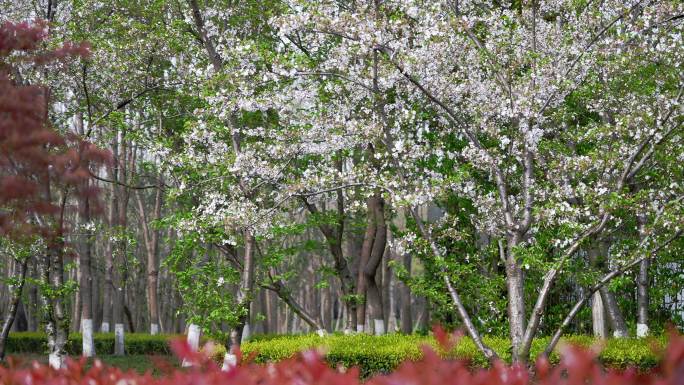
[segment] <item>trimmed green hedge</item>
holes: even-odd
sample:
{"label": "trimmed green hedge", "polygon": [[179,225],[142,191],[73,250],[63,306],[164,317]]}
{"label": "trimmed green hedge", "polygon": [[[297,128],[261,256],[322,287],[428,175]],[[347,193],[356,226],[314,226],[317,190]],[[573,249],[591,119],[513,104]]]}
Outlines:
{"label": "trimmed green hedge", "polygon": [[[125,348],[126,354],[137,355],[170,355],[169,340],[180,336],[174,335],[155,335],[132,333],[125,333]],[[7,354],[28,353],[38,354],[47,353],[47,340],[45,334],[41,332],[19,332],[10,334],[7,345]],[[114,333],[95,333],[94,338],[96,354],[113,354],[114,348]],[[82,351],[82,339],[81,334],[74,333],[69,335],[69,340],[66,347],[67,353],[71,355],[80,355]]]}
{"label": "trimmed green hedge", "polygon": [[[277,361],[290,357],[300,351],[316,348],[322,352],[331,366],[359,367],[363,377],[379,372],[388,373],[406,359],[415,360],[422,356],[421,345],[428,344],[436,348],[436,342],[432,337],[424,336],[391,334],[382,336],[358,335],[345,336],[336,334],[324,337],[320,337],[316,335],[286,336],[251,341],[242,345],[243,355],[256,354],[255,361],[263,363]],[[601,343],[590,336],[571,336],[563,339],[561,343],[572,343],[589,348],[596,344],[603,347],[598,359],[607,367],[623,369],[632,366],[645,370],[654,367],[659,361],[658,355],[653,351],[665,346],[666,342],[665,337],[649,339],[609,339]],[[463,337],[451,352],[442,355],[454,358],[469,360],[474,367],[485,367],[489,363],[476,348],[471,339]],[[485,337],[485,341],[504,361],[511,362],[510,343],[506,338]],[[532,349],[532,357],[541,353],[548,342],[549,338],[539,338],[534,341]],[[552,363],[558,363],[559,357],[555,351],[550,358]],[[217,352],[217,358],[221,356],[221,352]]]}
{"label": "trimmed green hedge", "polygon": [[[428,344],[436,348],[436,341],[431,336],[391,334],[380,336],[372,336],[363,334],[351,335],[335,334],[323,337],[312,335],[299,335],[259,336],[241,346],[245,356],[253,355],[256,362],[260,363],[280,361],[307,349],[317,349],[323,353],[331,366],[360,367],[362,376],[366,377],[374,373],[386,373],[391,371],[406,359],[417,360],[422,356],[421,345]],[[600,342],[589,336],[571,336],[563,339],[562,343],[577,344],[588,348],[596,344],[603,344],[599,359],[605,366],[613,368],[625,368],[631,366],[646,369],[654,367],[660,361],[654,350],[665,346],[666,341],[665,337],[646,339],[610,339]],[[132,355],[171,354],[168,343],[170,339],[180,337],[176,335],[156,335],[128,333],[125,338],[126,352]],[[33,333],[24,332],[11,334],[8,343],[8,353],[47,353],[46,336],[42,333]],[[474,367],[484,367],[489,364],[484,357],[476,348],[471,339],[463,337],[452,351],[444,354],[448,357],[469,360]],[[511,362],[510,343],[506,338],[485,337],[485,341],[504,361]],[[101,355],[113,354],[114,335],[97,333],[95,337],[96,352]],[[81,352],[81,334],[71,334],[67,349],[69,354],[78,356]],[[532,357],[538,355],[546,345],[550,338],[539,338],[534,341],[532,348]],[[221,362],[225,351],[220,344],[214,354],[216,360]],[[554,353],[550,358],[552,363],[558,363],[558,354]]]}

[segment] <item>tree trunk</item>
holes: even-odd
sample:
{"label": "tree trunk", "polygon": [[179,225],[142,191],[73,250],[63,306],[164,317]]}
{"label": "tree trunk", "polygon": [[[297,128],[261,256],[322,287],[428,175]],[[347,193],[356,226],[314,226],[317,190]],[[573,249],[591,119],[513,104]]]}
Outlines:
{"label": "tree trunk", "polygon": [[[397,330],[396,314],[395,310],[396,306],[395,295],[395,283],[393,277],[392,271],[390,268],[390,262],[393,258],[393,254],[390,249],[391,242],[388,239],[388,245],[386,249],[382,264],[382,292],[383,306],[384,324],[385,322],[387,332],[393,332]],[[391,234],[391,231],[388,230],[387,235]]]}
{"label": "tree trunk", "polygon": [[384,200],[377,195],[370,199],[368,203],[369,214],[374,222],[375,234],[373,238],[370,257],[363,268],[363,272],[366,284],[366,290],[367,306],[374,330],[374,334],[378,335],[385,334],[385,329],[383,309],[383,304],[380,290],[380,286],[377,281],[378,270],[380,266],[386,249],[387,231],[384,215]]}
{"label": "tree trunk", "polygon": [[592,318],[593,334],[597,337],[603,339],[608,337],[608,326],[606,320],[606,313],[605,308],[602,301],[600,293],[595,293],[592,297]]}
{"label": "tree trunk", "polygon": [[[613,332],[613,337],[629,337],[627,326],[617,301],[614,295],[606,286],[602,286],[599,290],[602,302],[605,308],[609,323]],[[590,247],[587,254],[590,262],[601,270],[605,264],[606,258],[601,255],[605,248],[600,244]]]}
{"label": "tree trunk", "polygon": [[112,275],[113,267],[111,252],[107,252],[105,256],[104,284],[103,291],[102,321],[99,330],[103,333],[109,333],[111,329],[113,306],[113,298],[114,294],[113,279]]}
{"label": "tree trunk", "polygon": [[283,282],[279,281],[263,287],[275,293],[293,312],[315,331],[319,332],[325,330],[324,326],[320,323],[318,319],[306,310],[304,306],[300,305],[292,296],[288,289],[285,287]]}
{"label": "tree trunk", "polygon": [[420,296],[420,301],[422,305],[422,308],[418,315],[417,323],[416,328],[421,331],[428,331],[430,326],[430,305],[429,300],[425,297]]}
{"label": "tree trunk", "polygon": [[524,294],[524,274],[521,267],[515,257],[514,253],[514,249],[517,244],[519,239],[518,235],[508,236],[508,244],[506,260],[506,280],[508,299],[508,312],[509,318],[510,336],[512,344],[512,356],[513,362],[525,361],[525,357],[520,356],[520,350],[523,344],[523,339],[525,332],[526,324]]}
{"label": "tree trunk", "polygon": [[320,308],[321,312],[320,316],[322,323],[323,328],[328,332],[332,332],[333,330],[332,304],[333,302],[332,293],[332,289],[329,285],[322,290],[321,295],[321,306]]}
{"label": "tree trunk", "polygon": [[[191,324],[188,326],[187,337],[187,342],[191,350],[195,352],[199,350],[199,345],[201,330],[199,326],[195,324]],[[193,365],[194,363],[184,359],[181,365],[183,367],[188,367]]]}
{"label": "tree trunk", "polygon": [[157,289],[158,285],[159,251],[159,231],[155,229],[151,229],[150,221],[159,219],[161,217],[162,195],[162,183],[161,176],[159,176],[158,186],[156,190],[153,217],[154,218],[150,218],[145,207],[140,191],[136,191],[135,195],[139,213],[141,220],[141,228],[144,241],[147,258],[147,262],[146,266],[147,270],[146,292],[148,307],[148,313],[150,325],[150,333],[154,335],[159,333],[159,316],[158,293]]}
{"label": "tree trunk", "polygon": [[[34,284],[30,284],[28,288],[28,302],[26,305],[28,312],[27,316],[28,320],[28,330],[33,332],[38,331],[39,325],[39,313],[38,308],[39,304],[38,293],[38,287]],[[37,271],[37,263],[39,263],[34,257],[30,265],[30,269],[29,276],[36,280],[40,278]]]}
{"label": "tree trunk", "polygon": [[241,343],[245,326],[248,321],[250,316],[251,298],[254,285],[255,275],[254,277],[255,263],[256,242],[254,236],[249,229],[243,231],[245,245],[244,248],[244,255],[243,268],[241,276],[240,283],[236,297],[236,301],[241,311],[237,324],[233,326],[228,340],[226,344],[226,353],[224,357],[223,369],[227,370],[235,365],[237,361],[237,357],[236,353]]}
{"label": "tree trunk", "polygon": [[[318,225],[319,229],[324,236],[329,250],[333,258],[333,262],[334,268],[340,280],[341,287],[348,316],[346,326],[346,331],[350,331],[354,328],[357,311],[359,306],[355,300],[350,297],[356,294],[353,275],[343,251],[343,238],[345,215],[344,196],[342,191],[338,191],[336,203],[337,207],[337,221],[334,226],[322,222]],[[316,215],[319,211],[316,205],[309,203],[305,198],[301,198],[309,213]],[[336,166],[341,172],[342,168],[342,162],[338,161]]]}
{"label": "tree trunk", "polygon": [[608,318],[614,337],[625,338],[629,335],[625,321],[614,294],[605,286],[598,289],[607,312]]}
{"label": "tree trunk", "polygon": [[[57,370],[63,367],[66,355],[65,347],[68,340],[68,332],[69,330],[68,319],[64,308],[63,299],[58,296],[53,298],[49,297],[46,292],[41,292],[41,301],[43,306],[48,344],[49,360],[49,365]],[[64,248],[63,242],[58,237],[54,237],[48,244],[45,256],[39,266],[42,284],[54,290],[63,286],[64,281],[63,256],[62,252]]]}
{"label": "tree trunk", "polygon": [[104,279],[102,313],[102,321],[100,329],[101,333],[109,333],[111,330],[111,326],[113,319],[113,310],[115,290],[113,280],[113,271],[114,267],[113,258],[113,248],[112,241],[108,240],[104,255],[105,260],[104,273]]}
{"label": "tree trunk", "polygon": [[[646,337],[649,333],[649,319],[648,315],[649,303],[649,275],[650,259],[647,258],[641,261],[637,279],[637,337],[641,338]],[[646,226],[647,218],[643,215],[638,215],[637,218],[638,228],[640,240],[643,241],[648,235],[646,232]]]}
{"label": "tree trunk", "polygon": [[[117,262],[118,268],[113,271],[113,280],[115,284],[112,285],[114,298],[113,299],[113,310],[115,341],[114,355],[125,356],[125,328],[124,324],[125,312],[125,293],[126,271],[126,250],[125,241],[118,241],[114,243],[113,260]],[[123,232],[125,230],[121,229],[119,231]]]}
{"label": "tree trunk", "polygon": [[22,332],[27,330],[27,321],[24,301],[20,299],[17,310],[14,322],[12,326],[12,331]]}
{"label": "tree trunk", "polygon": [[356,316],[357,320],[356,331],[360,333],[364,332],[366,321],[367,297],[367,275],[365,272],[366,266],[370,260],[373,248],[374,239],[377,233],[373,202],[374,197],[367,199],[367,223],[362,245],[357,275],[356,294],[358,303]]}
{"label": "tree trunk", "polygon": [[[76,260],[76,269],[68,272],[68,280],[70,280],[78,283],[79,285],[74,292],[73,301],[71,301],[71,318],[70,325],[71,331],[76,332],[80,332],[81,320],[81,301],[80,286],[81,278],[80,255],[80,250],[78,257]],[[80,247],[83,245],[77,245]]]}
{"label": "tree trunk", "polygon": [[277,304],[275,298],[273,298],[274,294],[269,291],[264,291],[265,301],[266,314],[265,327],[266,325],[265,332],[267,334],[278,334],[278,313]]}
{"label": "tree trunk", "polygon": [[[413,325],[411,303],[411,294],[410,289],[405,282],[399,282],[400,292],[400,311],[401,331],[405,334],[411,334],[413,330]],[[412,266],[410,253],[405,253],[402,258],[402,261],[404,266],[410,277]]]}
{"label": "tree trunk", "polygon": [[80,273],[79,282],[79,292],[81,301],[81,318],[82,346],[82,355],[86,357],[91,357],[95,355],[95,348],[93,335],[92,304],[92,282],[91,263],[92,257],[93,233],[90,227],[90,204],[88,196],[82,199],[82,205],[80,214],[85,238],[81,243],[81,249],[79,253],[79,269]]}
{"label": "tree trunk", "polygon": [[364,236],[352,231],[346,239],[346,245],[347,255],[351,256],[349,267],[351,275],[354,277],[353,291],[351,295],[345,295],[343,287],[341,287],[342,293],[341,298],[345,308],[344,328],[343,333],[348,334],[354,332],[358,324],[363,324],[364,322],[357,319],[358,310],[363,304],[357,294],[359,289],[357,285],[363,245]]}
{"label": "tree trunk", "polygon": [[115,240],[112,239],[117,229],[119,218],[119,196],[118,192],[119,188],[116,184],[119,178],[119,169],[118,165],[119,159],[117,138],[114,138],[112,145],[112,152],[114,156],[113,166],[109,168],[110,179],[114,181],[111,186],[110,195],[110,200],[107,215],[108,228],[109,232],[106,242],[104,257],[105,261],[104,272],[103,303],[102,312],[102,321],[100,331],[106,333],[110,333],[113,320],[113,310],[115,306],[115,299],[116,291],[114,285],[114,264]]}
{"label": "tree trunk", "polygon": [[9,308],[5,317],[0,335],[0,361],[3,361],[5,357],[5,350],[8,337],[16,316],[25,282],[27,266],[27,260],[25,259],[16,263],[17,271],[12,275],[18,279],[17,285],[10,285],[8,289],[10,296]]}

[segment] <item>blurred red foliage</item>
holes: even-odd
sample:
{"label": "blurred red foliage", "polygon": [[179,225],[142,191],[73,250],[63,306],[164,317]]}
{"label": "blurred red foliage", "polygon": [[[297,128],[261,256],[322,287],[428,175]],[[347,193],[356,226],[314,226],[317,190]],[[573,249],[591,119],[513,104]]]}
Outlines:
{"label": "blurred red foliage", "polygon": [[[635,370],[619,371],[606,370],[598,363],[595,352],[569,346],[562,349],[561,363],[553,368],[544,359],[537,363],[534,376],[524,367],[495,363],[490,369],[472,370],[466,362],[441,359],[438,354],[426,347],[423,359],[416,362],[406,362],[390,375],[378,375],[365,381],[360,380],[356,369],[340,370],[329,368],[319,353],[309,351],[289,360],[267,365],[244,363],[228,371],[221,371],[219,366],[203,353],[194,352],[182,341],[174,342],[172,348],[179,357],[196,363],[194,367],[181,369],[165,368],[162,376],[154,377],[149,373],[142,375],[131,372],[125,373],[116,368],[106,366],[98,361],[89,369],[85,369],[85,360],[70,361],[65,369],[55,370],[44,365],[34,364],[30,369],[21,369],[13,366],[10,361],[10,368],[0,368],[0,384],[41,385],[55,384],[66,385],[76,384],[93,385],[259,385],[446,385],[531,385],[684,385],[684,337],[672,333],[668,347],[663,353],[662,363],[658,369],[648,373],[640,373]],[[441,341],[449,341],[443,335]]]}
{"label": "blurred red foliage", "polygon": [[109,161],[109,154],[76,136],[60,134],[51,127],[48,114],[51,103],[49,88],[41,85],[30,84],[23,78],[22,73],[39,70],[47,70],[47,65],[56,65],[78,57],[88,57],[89,45],[67,43],[56,49],[43,49],[43,43],[47,36],[47,24],[43,21],[15,23],[7,22],[0,25],[0,233],[14,238],[20,238],[36,234],[47,236],[55,232],[61,233],[63,224],[60,218],[53,220],[48,217],[64,210],[65,201],[63,197],[68,189],[80,197],[91,196],[97,192],[89,188],[83,188],[84,182],[90,178],[89,166]]}

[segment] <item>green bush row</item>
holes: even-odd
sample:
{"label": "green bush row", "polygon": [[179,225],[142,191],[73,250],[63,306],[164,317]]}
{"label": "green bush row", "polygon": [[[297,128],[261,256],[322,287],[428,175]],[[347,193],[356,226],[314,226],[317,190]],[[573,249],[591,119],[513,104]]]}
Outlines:
{"label": "green bush row", "polygon": [[[125,353],[133,355],[167,355],[171,354],[169,343],[170,339],[180,337],[176,335],[155,335],[132,333],[125,333]],[[48,353],[46,334],[39,332],[19,332],[10,334],[7,344],[7,354],[27,353],[38,354]],[[96,353],[103,355],[113,354],[114,350],[114,333],[95,333],[94,340]],[[69,335],[69,340],[66,347],[67,353],[71,355],[80,355],[82,351],[82,336],[78,333],[73,333]]]}
{"label": "green bush row", "polygon": [[[418,360],[422,355],[421,345],[427,344],[436,349],[437,344],[431,336],[391,334],[382,336],[333,334],[323,337],[312,334],[257,337],[241,346],[244,356],[253,355],[256,362],[261,363],[278,361],[291,357],[299,352],[311,349],[317,349],[324,355],[330,366],[359,367],[364,377],[376,373],[388,373],[405,360]],[[644,370],[653,367],[659,362],[657,350],[665,346],[667,340],[663,337],[647,339],[609,339],[601,342],[589,336],[571,336],[563,339],[559,346],[565,343],[577,344],[588,348],[595,346],[602,348],[598,358],[605,366],[613,368],[623,368],[634,366]],[[126,353],[133,355],[171,354],[169,344],[170,339],[180,337],[176,335],[157,335],[126,333],[125,344]],[[21,332],[11,334],[8,343],[8,353],[47,353],[46,336],[42,333]],[[441,353],[447,357],[469,360],[473,367],[485,367],[489,363],[477,349],[471,339],[463,337],[452,351]],[[503,360],[510,362],[511,358],[510,342],[506,338],[485,337],[485,343],[492,347]],[[113,354],[115,335],[98,333],[95,336],[96,353],[102,355]],[[81,334],[70,334],[67,352],[72,355],[80,355],[82,345]],[[534,341],[532,348],[532,357],[538,355],[548,343],[549,338],[539,338]],[[221,361],[225,350],[219,345],[214,353],[216,360]],[[550,358],[552,363],[557,363],[559,359],[558,353],[554,352]]]}
{"label": "green bush row", "polygon": [[[432,337],[424,336],[391,334],[382,336],[358,335],[345,336],[336,334],[324,337],[315,335],[287,336],[251,341],[242,345],[242,352],[247,356],[254,353],[256,362],[274,362],[290,357],[303,350],[318,349],[323,353],[330,366],[359,367],[363,377],[379,372],[386,373],[392,371],[404,360],[416,360],[422,356],[421,346],[427,344],[436,349],[437,343]],[[641,339],[610,339],[600,342],[589,336],[571,336],[563,339],[560,346],[565,343],[577,344],[588,348],[595,346],[602,349],[598,357],[602,364],[608,367],[622,369],[633,366],[642,369],[653,368],[659,361],[658,349],[662,349],[666,343],[665,338]],[[469,360],[473,367],[486,367],[488,363],[484,356],[478,351],[471,339],[463,337],[452,351],[441,353],[447,357]],[[485,341],[504,361],[511,362],[511,344],[506,338],[485,337]],[[539,338],[534,341],[532,349],[532,358],[542,352],[550,338]],[[557,363],[559,359],[558,353],[554,352],[550,358],[551,363]]]}

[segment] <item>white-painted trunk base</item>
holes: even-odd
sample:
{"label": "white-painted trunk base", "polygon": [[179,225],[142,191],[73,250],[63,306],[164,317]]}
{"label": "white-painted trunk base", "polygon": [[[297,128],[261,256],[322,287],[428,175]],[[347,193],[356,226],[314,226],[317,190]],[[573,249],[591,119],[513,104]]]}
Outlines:
{"label": "white-painted trunk base", "polygon": [[327,335],[327,331],[324,329],[318,329],[317,328],[316,333],[319,337],[323,337]]}
{"label": "white-painted trunk base", "polygon": [[193,350],[194,351],[198,351],[199,348],[200,334],[201,331],[199,325],[194,324],[190,324],[188,328],[188,332],[187,341],[189,345]]}
{"label": "white-painted trunk base", "polygon": [[251,330],[249,324],[245,324],[243,328],[243,330],[241,338],[241,344],[246,342],[249,338],[251,333]]}
{"label": "white-painted trunk base", "polygon": [[93,331],[93,319],[82,319],[81,323],[82,339],[82,355],[85,357],[93,357],[95,354],[95,349]]}
{"label": "white-painted trunk base", "polygon": [[377,335],[383,335],[386,333],[384,320],[382,319],[374,319],[374,334]]}
{"label": "white-painted trunk base", "polygon": [[232,368],[236,367],[237,365],[237,357],[235,354],[227,353],[224,356],[223,364],[221,370],[224,371],[228,371]]}
{"label": "white-painted trunk base", "polygon": [[60,369],[64,367],[65,363],[65,357],[55,352],[49,354],[48,363],[49,361],[49,366],[55,369]]}
{"label": "white-painted trunk base", "polygon": [[[188,327],[187,343],[193,351],[198,351],[199,347],[200,333],[200,329],[199,325],[194,324],[190,324]],[[182,367],[189,367],[193,365],[193,363],[185,359],[184,359],[182,363]]]}
{"label": "white-painted trunk base", "polygon": [[353,333],[353,330],[349,328],[345,328],[343,331],[344,336],[345,335],[349,335]]}
{"label": "white-painted trunk base", "polygon": [[637,323],[637,327],[636,332],[638,338],[642,338],[645,337],[649,335],[649,328],[647,324]]}
{"label": "white-painted trunk base", "polygon": [[100,331],[103,333],[109,333],[110,331],[110,324],[107,322],[103,322],[101,325]]}
{"label": "white-painted trunk base", "polygon": [[115,326],[115,345],[114,354],[121,356],[125,355],[125,346],[124,325],[116,323]]}
{"label": "white-painted trunk base", "polygon": [[364,331],[364,325],[362,324],[357,324],[356,328],[356,332],[359,333],[363,333]]}
{"label": "white-painted trunk base", "polygon": [[605,307],[604,307],[600,293],[598,291],[593,294],[592,299],[592,322],[593,334],[597,337],[603,339],[607,338],[609,335],[608,325],[606,320]]}
{"label": "white-painted trunk base", "polygon": [[614,331],[613,333],[613,337],[618,338],[627,338],[628,336],[628,335],[619,331]]}
{"label": "white-painted trunk base", "polygon": [[150,326],[150,333],[151,335],[155,335],[159,334],[159,325],[155,323],[152,323]]}

